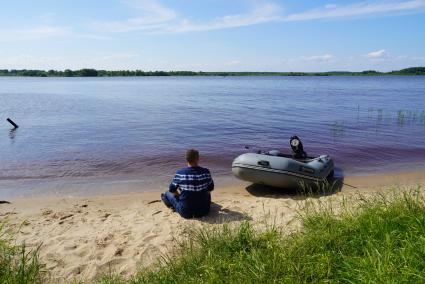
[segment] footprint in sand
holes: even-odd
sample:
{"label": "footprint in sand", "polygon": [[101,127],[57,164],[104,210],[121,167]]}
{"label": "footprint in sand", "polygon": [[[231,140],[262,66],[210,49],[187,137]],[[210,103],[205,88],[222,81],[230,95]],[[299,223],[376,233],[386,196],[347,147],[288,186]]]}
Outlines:
{"label": "footprint in sand", "polygon": [[64,246],[64,250],[73,250],[77,249],[78,246],[74,244],[72,245],[68,245]]}
{"label": "footprint in sand", "polygon": [[68,270],[69,272],[69,274],[74,275],[78,275],[80,274],[86,269],[87,265],[80,265],[72,267]]}
{"label": "footprint in sand", "polygon": [[64,267],[65,265],[65,263],[62,258],[58,255],[54,253],[47,253],[45,257],[45,260],[49,262],[49,267],[54,268],[59,266],[60,267]]}
{"label": "footprint in sand", "polygon": [[97,246],[102,247],[106,247],[112,240],[114,236],[113,234],[109,234],[105,236],[100,238],[95,241],[97,245]]}
{"label": "footprint in sand", "polygon": [[291,226],[297,222],[297,220],[293,218],[289,220],[286,222],[287,227],[288,226]]}
{"label": "footprint in sand", "polygon": [[66,214],[66,215],[59,217],[59,224],[63,224],[65,221],[66,220],[74,216],[74,214]]}
{"label": "footprint in sand", "polygon": [[123,252],[124,252],[124,248],[118,247],[115,252],[114,255],[115,256],[122,256]]}
{"label": "footprint in sand", "polygon": [[22,230],[18,232],[21,233],[23,235],[29,235],[32,233],[28,232]]}
{"label": "footprint in sand", "polygon": [[79,257],[82,258],[88,255],[90,252],[89,248],[86,246],[82,246],[78,248],[77,247],[73,254]]}
{"label": "footprint in sand", "polygon": [[111,217],[111,213],[106,213],[102,215],[101,221],[103,222],[107,220],[110,215]]}
{"label": "footprint in sand", "polygon": [[148,242],[153,239],[157,237],[157,235],[153,234],[147,236],[144,238],[143,237],[143,242]]}
{"label": "footprint in sand", "polygon": [[43,217],[44,216],[45,216],[49,215],[53,213],[53,211],[49,209],[45,210],[42,212]]}
{"label": "footprint in sand", "polygon": [[0,216],[3,216],[1,217],[6,216],[12,215],[16,215],[19,213],[13,212],[8,211],[10,212],[1,213]]}
{"label": "footprint in sand", "polygon": [[81,205],[77,204],[75,205],[76,207],[87,208],[88,206],[88,204],[83,204]]}
{"label": "footprint in sand", "polygon": [[104,272],[106,268],[109,272],[111,268],[111,267],[115,267],[124,263],[128,259],[124,258],[114,258],[105,262],[104,262],[98,266],[99,270],[99,272]]}

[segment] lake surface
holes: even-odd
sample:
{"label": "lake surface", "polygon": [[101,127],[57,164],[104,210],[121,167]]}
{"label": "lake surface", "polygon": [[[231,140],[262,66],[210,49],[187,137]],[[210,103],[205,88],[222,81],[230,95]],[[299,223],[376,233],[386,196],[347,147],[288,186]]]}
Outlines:
{"label": "lake surface", "polygon": [[[247,151],[245,145],[253,149],[278,149],[289,152],[289,137],[295,134],[300,136],[308,155],[327,154],[333,157],[340,174],[356,175],[425,169],[425,76],[382,76],[378,77],[149,77],[127,78],[0,78],[0,197],[48,194],[96,194],[105,191],[148,190],[166,187],[176,168],[184,166],[184,150],[193,146],[201,151],[203,165],[209,167],[218,180],[236,181],[231,177],[231,162],[238,155]],[[10,126],[6,121],[7,116],[13,118],[21,127],[15,131],[10,131]]]}

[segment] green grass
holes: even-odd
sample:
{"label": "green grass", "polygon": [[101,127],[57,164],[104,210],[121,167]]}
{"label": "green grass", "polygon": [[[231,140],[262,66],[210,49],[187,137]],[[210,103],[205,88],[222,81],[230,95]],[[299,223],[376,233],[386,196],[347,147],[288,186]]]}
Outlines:
{"label": "green grass", "polygon": [[229,225],[207,229],[191,230],[175,252],[150,269],[142,271],[129,280],[124,280],[117,277],[106,276],[99,281],[103,283],[122,283],[126,282],[137,283],[311,283],[323,282],[338,283],[425,283],[425,202],[419,190],[402,192],[370,198],[360,198],[356,205],[347,200],[345,207],[336,214],[332,206],[322,202],[320,207],[312,207],[301,217],[304,224],[302,231],[287,235],[272,226],[262,231],[255,230],[248,221],[234,228]]}
{"label": "green grass", "polygon": [[25,245],[13,245],[11,239],[7,237],[5,233],[4,234],[2,226],[0,229],[0,283],[16,284],[37,283],[42,283],[46,280],[45,275],[38,260],[38,250],[28,251]]}

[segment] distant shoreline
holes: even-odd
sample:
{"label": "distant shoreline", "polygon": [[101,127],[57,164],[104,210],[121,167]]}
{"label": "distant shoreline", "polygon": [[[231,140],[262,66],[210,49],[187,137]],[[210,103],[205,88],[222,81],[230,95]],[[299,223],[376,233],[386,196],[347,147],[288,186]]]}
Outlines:
{"label": "distant shoreline", "polygon": [[33,70],[23,69],[19,70],[11,69],[0,69],[0,76],[25,77],[135,77],[158,76],[375,76],[398,75],[425,75],[425,67],[412,67],[388,72],[381,72],[373,70],[368,70],[359,72],[343,71],[313,72],[228,72],[176,71],[153,71],[131,70],[114,70],[114,71],[90,69],[71,70],[67,69],[63,71],[59,70]]}

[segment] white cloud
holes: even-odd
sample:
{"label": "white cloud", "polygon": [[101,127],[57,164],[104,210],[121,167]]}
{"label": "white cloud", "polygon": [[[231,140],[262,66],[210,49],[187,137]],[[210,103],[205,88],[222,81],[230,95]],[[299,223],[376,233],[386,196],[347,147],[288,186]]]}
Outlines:
{"label": "white cloud", "polygon": [[[273,66],[271,64],[267,70],[285,71],[313,72],[326,71],[353,71],[374,70],[386,72],[393,70],[397,70],[413,66],[420,66],[425,61],[421,61],[421,58],[425,60],[425,57],[420,57],[408,55],[392,55],[387,52],[381,57],[370,58],[365,54],[361,54],[346,56],[332,56],[331,59],[323,61],[314,61],[314,59],[320,58],[323,56],[305,56],[288,58],[280,61],[280,64]],[[382,54],[382,51],[376,54]]]}
{"label": "white cloud", "polygon": [[165,24],[175,19],[177,15],[175,11],[171,9],[166,7],[155,0],[131,0],[123,2],[130,7],[139,11],[140,15],[139,17],[129,19],[122,21],[98,22],[94,23],[95,27],[98,29],[110,32],[127,32],[141,30],[148,30],[157,29],[161,28]]}
{"label": "white cloud", "polygon": [[57,56],[37,56],[29,54],[21,54],[14,56],[4,56],[6,55],[0,57],[0,63],[2,68],[19,69],[37,69],[41,66],[46,69],[53,69],[60,65],[64,58]]}
{"label": "white cloud", "polygon": [[368,1],[345,5],[326,5],[323,7],[303,12],[288,15],[283,18],[284,21],[303,21],[338,18],[349,17],[369,16],[371,15],[404,12],[417,12],[425,9],[425,0],[404,0],[400,1]]}
{"label": "white cloud", "polygon": [[330,4],[310,10],[292,14],[282,15],[280,6],[271,2],[263,1],[253,1],[254,5],[250,12],[221,16],[209,21],[201,22],[195,22],[179,15],[176,11],[163,5],[157,0],[128,0],[123,3],[140,12],[140,16],[121,21],[98,22],[94,25],[100,31],[117,33],[124,32],[138,31],[142,30],[149,34],[174,33],[199,32],[240,27],[272,22],[299,21],[308,21],[315,20],[367,16],[385,14],[416,12],[425,10],[425,0],[396,0],[366,1],[352,4],[342,5]]}
{"label": "white cloud", "polygon": [[240,65],[241,63],[241,61],[237,60],[232,60],[228,62],[227,65],[232,66],[236,65]]}
{"label": "white cloud", "polygon": [[40,26],[32,28],[23,29],[7,30],[0,30],[0,42],[9,41],[30,40],[35,40],[54,37],[61,37],[66,36],[72,34],[72,30],[68,27],[59,26],[55,26],[43,25],[45,26]]}
{"label": "white cloud", "polygon": [[42,23],[46,24],[50,24],[56,20],[57,15],[54,13],[49,12],[44,14],[43,14],[38,18],[40,19]]}
{"label": "white cloud", "polygon": [[383,58],[388,57],[388,53],[385,49],[381,49],[381,50],[374,51],[367,54],[366,55],[367,58],[375,59],[379,58]]}
{"label": "white cloud", "polygon": [[0,30],[0,42],[26,41],[46,39],[49,38],[62,38],[69,39],[73,38],[80,39],[107,40],[114,40],[111,36],[99,34],[78,33],[74,31],[72,27],[63,26],[43,25],[38,27],[16,29]]}
{"label": "white cloud", "polygon": [[100,31],[117,33],[124,32],[138,31],[142,30],[151,33],[174,33],[197,32],[239,27],[282,20],[279,15],[280,7],[274,4],[266,2],[256,3],[251,11],[239,14],[225,15],[206,22],[194,22],[189,19],[179,16],[177,12],[161,4],[156,0],[133,0],[123,2],[130,7],[139,11],[140,16],[121,21],[98,22],[94,23],[95,28]]}
{"label": "white cloud", "polygon": [[138,58],[141,56],[138,54],[132,54],[124,53],[120,53],[118,54],[111,54],[99,57],[97,60],[102,61],[106,61],[123,60],[129,60]]}
{"label": "white cloud", "polygon": [[276,5],[269,3],[264,4],[256,7],[251,11],[247,13],[243,14],[228,15],[221,17],[219,17],[209,22],[201,23],[195,23],[190,21],[186,19],[180,22],[180,24],[166,28],[165,31],[174,32],[195,32],[206,31],[238,27],[247,26],[281,20],[281,18],[278,14],[280,8]]}
{"label": "white cloud", "polygon": [[410,57],[410,59],[418,61],[425,61],[425,57],[421,57],[415,56],[414,57]]}
{"label": "white cloud", "polygon": [[325,54],[323,55],[317,55],[305,57],[301,57],[302,60],[309,61],[324,62],[329,61],[333,59],[333,55],[329,54]]}
{"label": "white cloud", "polygon": [[70,69],[93,68],[100,69],[138,69],[142,68],[144,62],[142,60],[139,54],[130,53],[126,53],[114,53],[92,56],[81,56],[76,57],[64,56],[41,56],[33,54],[23,54],[13,55],[0,53],[0,68],[13,69],[42,69],[46,70],[53,69],[59,70]]}
{"label": "white cloud", "polygon": [[365,57],[369,59],[380,59],[378,60],[373,60],[376,61],[399,62],[410,62],[410,64],[416,64],[414,63],[421,64],[423,64],[418,62],[419,61],[424,61],[425,57],[416,56],[402,55],[391,55],[387,50],[383,49],[375,51],[373,51],[364,55],[363,57]]}
{"label": "white cloud", "polygon": [[112,34],[140,31],[150,34],[179,33],[198,32],[232,28],[275,22],[296,21],[307,21],[323,19],[331,19],[389,14],[423,12],[425,8],[425,0],[379,0],[367,1],[344,5],[328,4],[314,9],[291,14],[283,15],[281,7],[270,0],[250,0],[254,4],[249,11],[233,14],[220,16],[210,20],[196,22],[181,15],[174,10],[164,5],[158,0],[121,0],[139,16],[119,21],[94,22],[91,27],[96,29],[95,33],[86,30],[76,31],[76,27],[58,26],[50,24],[58,15],[46,14],[39,17],[44,24],[33,27],[18,29],[8,29],[0,30],[0,42],[65,37],[70,38],[81,38],[98,40],[111,39]]}
{"label": "white cloud", "polygon": [[237,58],[227,59],[221,58],[207,58],[195,62],[173,57],[149,57],[142,53],[130,52],[125,52],[94,54],[76,54],[71,56],[64,54],[57,54],[53,56],[42,56],[35,54],[26,54],[16,55],[0,52],[0,68],[11,69],[55,69],[59,70],[89,68],[112,70],[134,69],[153,70],[191,70],[214,71],[294,71],[301,72],[336,71],[355,71],[370,70],[387,71],[396,70],[412,66],[419,66],[425,62],[425,57],[405,55],[396,55],[373,60],[361,54],[344,57],[329,54],[308,56],[298,56],[289,58],[271,57],[264,55],[241,59]]}

